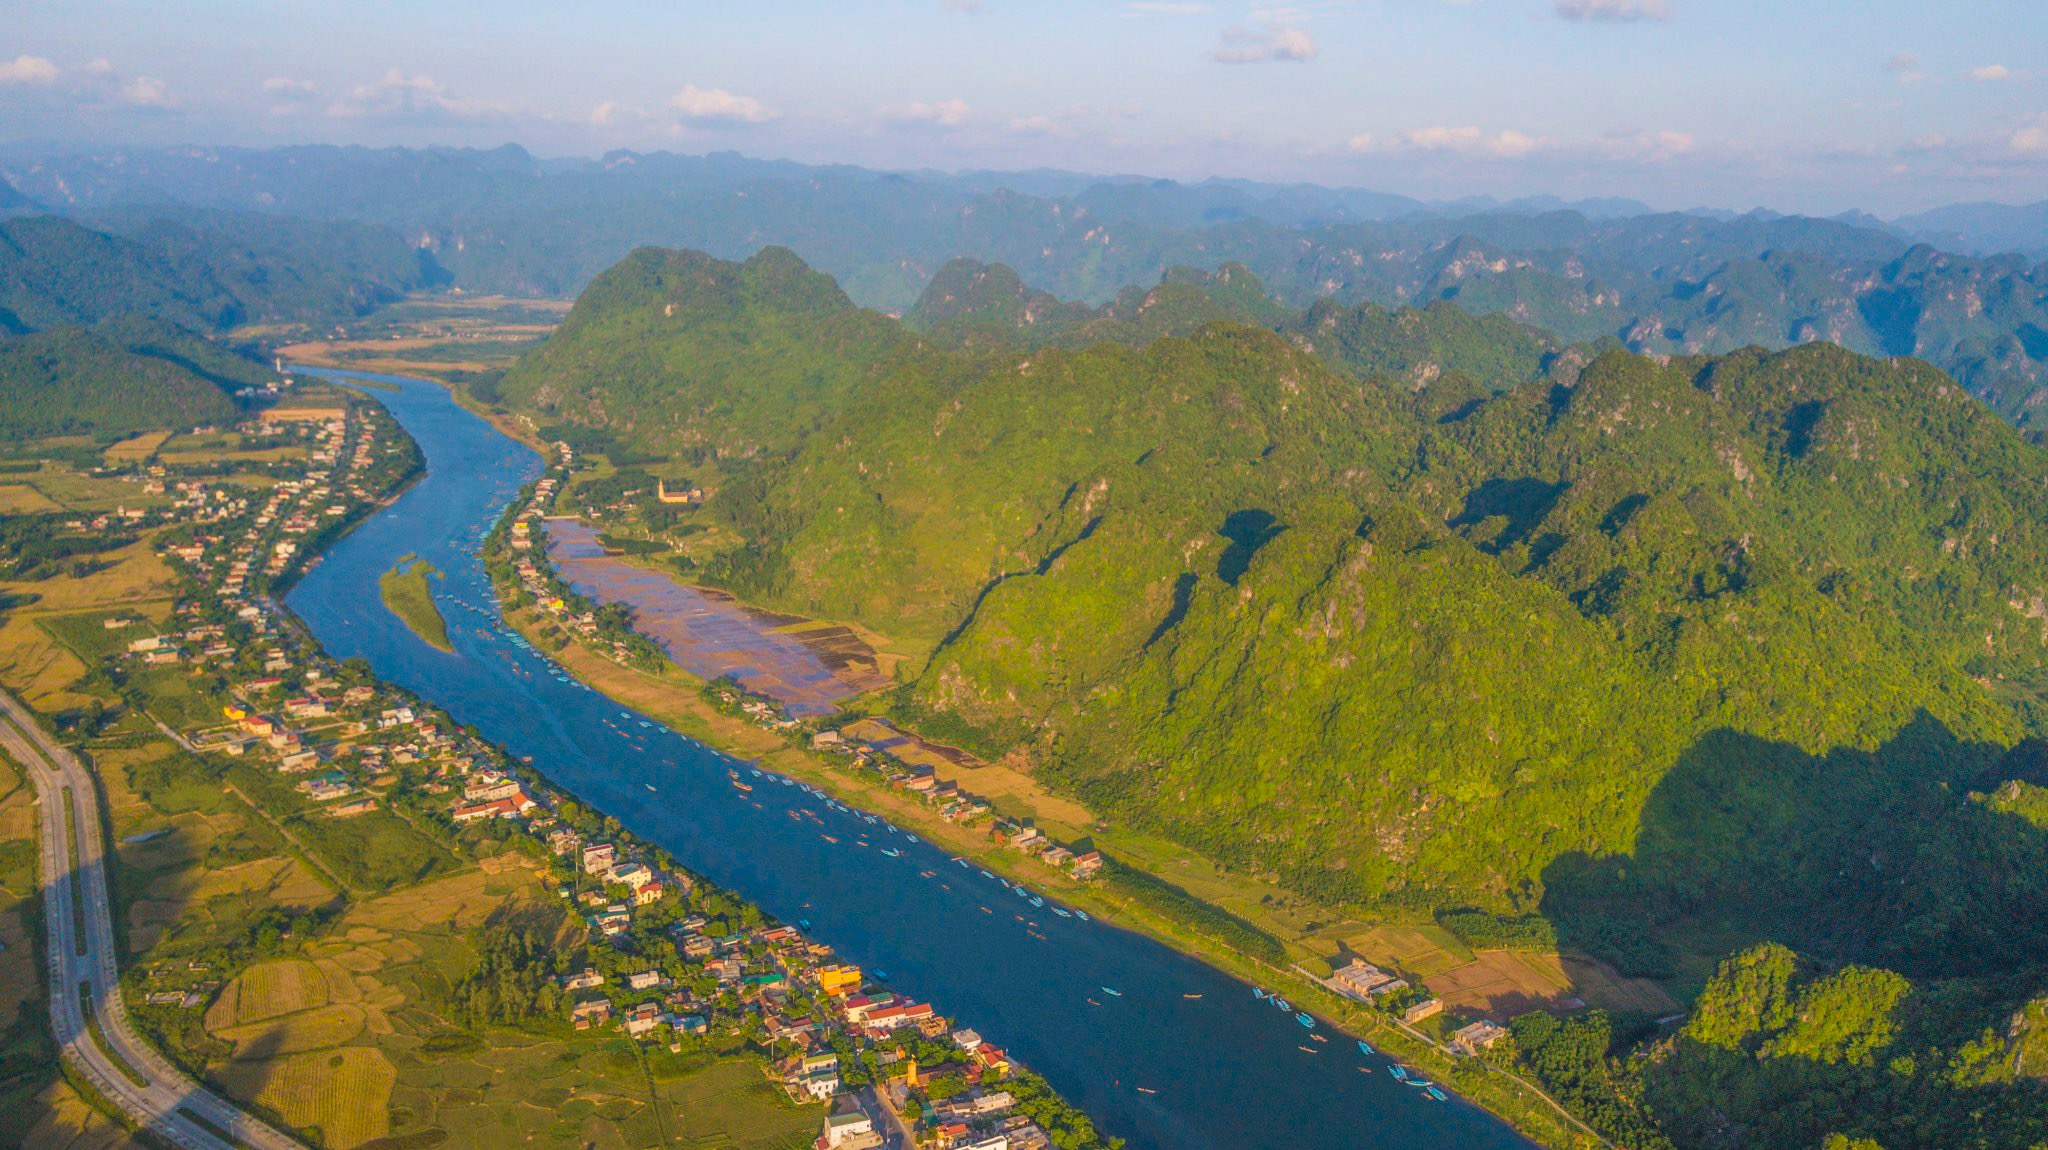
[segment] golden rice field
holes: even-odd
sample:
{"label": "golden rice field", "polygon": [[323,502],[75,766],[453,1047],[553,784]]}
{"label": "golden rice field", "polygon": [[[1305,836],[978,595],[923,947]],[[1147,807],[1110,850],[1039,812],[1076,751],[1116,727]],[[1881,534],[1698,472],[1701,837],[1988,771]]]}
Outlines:
{"label": "golden rice field", "polygon": [[31,514],[59,510],[61,506],[50,499],[34,487],[26,484],[0,484],[0,514]]}
{"label": "golden rice field", "polygon": [[254,964],[246,969],[228,984],[207,1014],[206,1023],[209,1029],[220,1031],[327,1005],[330,1000],[326,974],[310,961],[291,959]]}
{"label": "golden rice field", "polygon": [[137,434],[112,445],[105,450],[102,457],[110,463],[130,463],[146,461],[174,434],[169,431],[152,431]]}
{"label": "golden rice field", "polygon": [[338,1050],[300,1053],[275,1058],[231,1063],[218,1075],[233,1096],[252,1100],[279,1113],[288,1124],[301,1129],[319,1128],[322,1144],[332,1150],[347,1150],[388,1134],[388,1102],[398,1073],[381,1051],[367,1047],[351,1047]]}
{"label": "golden rice field", "polygon": [[214,1030],[216,1036],[235,1045],[235,1060],[251,1060],[337,1047],[356,1038],[365,1029],[365,1013],[358,1005],[329,1005],[249,1024]]}

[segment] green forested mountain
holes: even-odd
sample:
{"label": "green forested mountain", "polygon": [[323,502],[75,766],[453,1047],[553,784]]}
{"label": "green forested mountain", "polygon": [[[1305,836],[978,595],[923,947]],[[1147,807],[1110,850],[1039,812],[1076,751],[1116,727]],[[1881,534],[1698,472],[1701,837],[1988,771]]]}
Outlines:
{"label": "green forested mountain", "polygon": [[[1883,1086],[1886,1106],[1935,1121],[1893,1123],[1884,1146],[2024,1145],[2041,1097],[2009,1073],[2007,1018],[2048,981],[2048,847],[2023,812],[2044,777],[2036,735],[2048,722],[2048,456],[1940,371],[1916,359],[1873,360],[1831,345],[1667,359],[1584,345],[1438,302],[1417,310],[1323,302],[1301,314],[1271,314],[1248,271],[1183,276],[1098,309],[1047,299],[998,267],[951,266],[902,324],[860,310],[784,251],[735,265],[692,254],[641,252],[596,283],[556,338],[507,379],[510,399],[552,420],[626,434],[637,449],[728,461],[712,510],[743,539],[705,572],[751,600],[860,621],[927,654],[907,669],[910,704],[990,755],[1015,755],[1104,814],[1337,903],[1539,917],[1564,945],[1687,989],[1735,950],[1769,941],[1792,947],[1818,990],[1785,992],[1811,1006],[1732,1063],[1685,1038],[1599,1090],[1661,1131],[1633,1145],[1812,1147],[1830,1132],[1875,1133],[1840,1105],[1786,1112],[1784,1096]],[[1917,1063],[1874,1062],[1893,1039],[1836,1035],[1828,1003],[1863,997],[1827,979],[1864,966],[1909,986]],[[1688,1093],[1713,1076],[1771,1113],[1767,1135],[1725,1137]],[[1810,1063],[1884,1068],[1883,1079],[1793,1075]],[[1565,1076],[1592,1038],[1571,1031],[1548,1072]]]}
{"label": "green forested mountain", "polygon": [[19,439],[58,434],[117,435],[142,430],[194,425],[229,418],[235,409],[228,390],[272,378],[266,367],[170,325],[141,320],[115,320],[96,328],[65,326],[0,340],[0,434]]}
{"label": "green forested mountain", "polygon": [[143,315],[202,332],[246,322],[285,320],[316,321],[355,314],[428,282],[431,272],[396,234],[355,224],[319,224],[178,210],[158,214],[131,210],[108,215],[104,232],[55,216],[34,216],[0,221],[0,334],[39,330],[61,324],[90,324],[116,315]]}

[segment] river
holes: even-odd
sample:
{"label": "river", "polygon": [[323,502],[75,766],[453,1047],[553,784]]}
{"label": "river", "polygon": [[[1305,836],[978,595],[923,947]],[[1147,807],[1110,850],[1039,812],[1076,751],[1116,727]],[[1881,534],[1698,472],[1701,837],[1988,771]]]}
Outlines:
{"label": "river", "polygon": [[[420,380],[364,375],[397,389],[371,391],[418,442],[428,466],[424,479],[337,544],[293,589],[286,600],[336,658],[365,657],[379,676],[413,690],[516,755],[528,756],[552,781],[671,853],[683,864],[786,921],[810,920],[810,934],[868,970],[886,970],[891,988],[926,1000],[1021,1060],[1134,1150],[1334,1150],[1355,1148],[1487,1150],[1531,1145],[1494,1117],[1454,1096],[1442,1104],[1390,1078],[1384,1058],[1362,1056],[1346,1037],[1313,1044],[1291,1015],[1257,1001],[1248,986],[1141,935],[1040,910],[932,847],[869,826],[795,789],[759,780],[751,803],[727,784],[728,757],[625,712],[603,696],[557,677],[546,660],[506,638],[477,551],[482,536],[541,464],[531,451],[457,405],[443,387]],[[376,578],[406,553],[418,554],[446,574],[436,587],[455,652],[430,648],[380,604]],[[812,820],[788,817],[797,806],[812,809],[839,843],[828,842]],[[875,846],[854,845],[863,831]]]}

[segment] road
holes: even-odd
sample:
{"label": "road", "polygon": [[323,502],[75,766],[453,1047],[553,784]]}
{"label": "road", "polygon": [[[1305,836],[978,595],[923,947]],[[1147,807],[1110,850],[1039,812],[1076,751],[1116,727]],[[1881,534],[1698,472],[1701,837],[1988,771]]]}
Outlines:
{"label": "road", "polygon": [[[184,1076],[134,1033],[117,982],[116,947],[105,870],[106,848],[93,780],[77,758],[45,735],[28,710],[9,694],[0,691],[0,746],[21,765],[35,785],[40,812],[41,870],[51,986],[51,1017],[54,1034],[66,1060],[140,1127],[185,1150],[304,1150],[301,1144]],[[88,1029],[87,999],[108,1048],[104,1051]],[[78,935],[82,907],[84,932]]]}

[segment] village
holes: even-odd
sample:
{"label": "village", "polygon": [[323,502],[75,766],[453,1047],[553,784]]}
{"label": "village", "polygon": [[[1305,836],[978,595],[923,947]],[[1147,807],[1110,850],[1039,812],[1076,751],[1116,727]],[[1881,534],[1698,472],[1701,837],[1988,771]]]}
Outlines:
{"label": "village", "polygon": [[[608,1031],[676,1051],[735,1041],[755,1053],[792,1104],[821,1106],[819,1147],[882,1146],[894,1131],[934,1150],[1037,1150],[1054,1145],[1049,1130],[1087,1122],[998,1046],[945,1017],[934,1005],[890,990],[824,945],[687,873],[667,855],[554,791],[543,779],[545,764],[518,763],[407,693],[372,679],[365,667],[329,659],[272,599],[318,552],[318,542],[374,509],[417,470],[410,444],[374,403],[272,409],[259,416],[258,435],[303,439],[309,449],[303,475],[281,475],[262,498],[172,476],[150,477],[178,492],[177,524],[158,534],[158,547],[186,583],[166,625],[118,615],[105,619],[110,663],[121,676],[177,672],[217,706],[212,719],[196,704],[168,735],[194,754],[227,756],[290,788],[304,812],[293,824],[309,835],[343,820],[390,829],[511,841],[542,862],[554,892],[583,924],[576,966],[550,975],[555,993],[543,997],[575,1031]],[[220,984],[214,972],[150,970],[143,1006],[201,1011]],[[986,803],[929,786],[968,818],[987,814]],[[879,765],[884,755],[846,741],[847,751]]]}

